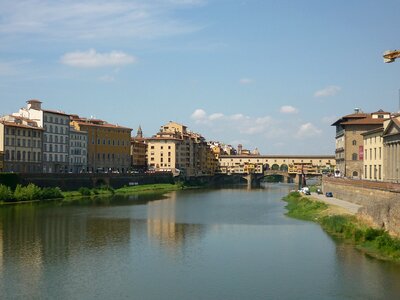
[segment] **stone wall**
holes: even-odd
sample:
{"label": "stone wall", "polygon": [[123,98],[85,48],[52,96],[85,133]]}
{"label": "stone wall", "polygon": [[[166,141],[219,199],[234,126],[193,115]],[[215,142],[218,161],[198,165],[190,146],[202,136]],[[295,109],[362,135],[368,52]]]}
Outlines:
{"label": "stone wall", "polygon": [[63,191],[76,190],[82,187],[87,187],[89,188],[98,187],[102,185],[108,185],[114,188],[118,188],[134,184],[143,184],[166,183],[174,183],[172,174],[167,173],[165,174],[104,174],[100,173],[72,174],[19,174],[19,183],[25,185],[31,183],[41,187],[60,187]]}
{"label": "stone wall", "polygon": [[382,228],[388,231],[393,235],[400,236],[400,184],[362,180],[345,179],[341,178],[324,177],[322,181],[322,186],[323,192],[332,192],[334,197],[343,200],[361,205],[363,206],[358,213],[358,217],[375,227]]}

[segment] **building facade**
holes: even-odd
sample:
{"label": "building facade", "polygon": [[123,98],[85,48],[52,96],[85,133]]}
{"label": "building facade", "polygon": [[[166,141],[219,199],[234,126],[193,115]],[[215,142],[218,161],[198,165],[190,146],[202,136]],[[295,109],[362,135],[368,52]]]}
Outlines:
{"label": "building facade", "polygon": [[362,134],[364,141],[364,161],[363,159],[364,170],[362,178],[367,180],[384,181],[384,172],[383,167],[384,153],[383,140],[382,136],[383,132],[383,127],[381,127],[376,129],[368,131]]}
{"label": "building facade", "polygon": [[184,176],[200,176],[213,174],[215,167],[212,162],[216,160],[211,149],[203,137],[199,134],[188,131],[186,126],[174,122],[170,122],[161,127],[159,132],[153,137],[148,139],[148,167],[160,171],[166,171],[179,172]]}
{"label": "building facade", "polygon": [[2,117],[0,121],[0,152],[4,152],[3,168],[3,172],[42,173],[42,154],[43,128],[39,127],[35,121],[25,118],[11,115]]}
{"label": "building facade", "polygon": [[368,131],[382,127],[384,121],[390,118],[390,113],[380,110],[373,113],[364,113],[357,109],[352,114],[344,116],[331,125],[336,127],[336,150],[335,148],[336,165],[337,171],[339,171],[341,176],[356,178],[363,178],[364,165],[363,163],[364,157],[364,140],[362,134]]}
{"label": "building facade", "polygon": [[391,119],[384,122],[384,128],[382,136],[383,144],[383,160],[384,180],[390,182],[400,182],[400,116],[396,116]]}
{"label": "building facade", "polygon": [[88,171],[87,164],[87,143],[88,133],[85,131],[80,131],[76,130],[72,126],[70,129],[70,151],[69,160],[70,158],[69,167],[69,172],[74,173],[83,173]]}
{"label": "building facade", "polygon": [[18,113],[13,114],[13,115],[25,117],[37,122],[38,126],[44,128],[43,145],[43,173],[63,173],[68,172],[69,158],[69,115],[59,111],[43,110],[41,106],[42,102],[38,100],[28,100],[26,108],[21,108]]}
{"label": "building facade", "polygon": [[131,163],[130,148],[131,128],[121,126],[107,123],[108,122],[98,119],[92,119],[82,118],[76,115],[71,115],[71,124],[75,130],[87,132],[87,162],[88,172],[118,172],[125,173],[130,169]]}

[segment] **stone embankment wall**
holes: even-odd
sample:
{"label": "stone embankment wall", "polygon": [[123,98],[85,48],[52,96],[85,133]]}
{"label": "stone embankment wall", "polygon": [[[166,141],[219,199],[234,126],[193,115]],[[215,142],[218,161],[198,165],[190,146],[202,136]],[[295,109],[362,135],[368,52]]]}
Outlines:
{"label": "stone embankment wall", "polygon": [[63,191],[76,190],[82,187],[94,188],[104,185],[108,185],[114,188],[119,188],[125,186],[136,184],[172,183],[174,183],[173,175],[168,173],[164,174],[110,174],[96,173],[74,174],[26,174],[20,173],[16,175],[17,183],[25,185],[31,183],[33,183],[40,187],[60,187]]}
{"label": "stone embankment wall", "polygon": [[322,188],[324,193],[329,191],[333,193],[334,197],[346,201],[358,204],[363,206],[359,211],[357,215],[360,218],[375,227],[383,228],[392,234],[400,237],[400,184],[392,183],[376,182],[365,180],[357,180],[340,178],[324,177],[322,181]]}

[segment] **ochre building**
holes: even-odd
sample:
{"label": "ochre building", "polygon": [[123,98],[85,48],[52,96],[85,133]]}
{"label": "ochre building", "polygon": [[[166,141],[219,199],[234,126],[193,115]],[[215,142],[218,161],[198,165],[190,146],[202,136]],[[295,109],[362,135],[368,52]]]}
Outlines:
{"label": "ochre building", "polygon": [[364,158],[364,142],[362,134],[368,131],[382,127],[384,121],[390,118],[390,113],[380,110],[373,113],[364,113],[357,109],[353,113],[342,117],[331,125],[336,127],[336,147],[335,151],[336,159],[336,167],[341,176],[356,178],[361,179],[363,176],[364,166],[363,162]]}
{"label": "ochre building", "polygon": [[89,172],[121,172],[123,173],[129,170],[131,163],[130,148],[131,128],[110,124],[103,120],[95,119],[82,118],[76,115],[71,115],[71,125],[77,130],[87,132],[87,159],[87,165]]}

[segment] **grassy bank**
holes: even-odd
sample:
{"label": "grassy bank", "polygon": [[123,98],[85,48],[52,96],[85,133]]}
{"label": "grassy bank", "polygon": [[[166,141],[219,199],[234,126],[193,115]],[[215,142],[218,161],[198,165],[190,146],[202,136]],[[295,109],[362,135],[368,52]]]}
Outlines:
{"label": "grassy bank", "polygon": [[312,200],[307,197],[303,197],[299,192],[293,192],[282,199],[288,203],[286,207],[288,211],[287,215],[298,219],[314,221],[320,224],[324,230],[333,235],[353,244],[359,249],[372,256],[382,259],[394,261],[400,263],[400,239],[392,237],[384,230],[372,228],[359,221],[355,216],[339,214],[335,214],[335,209],[324,203]]}

